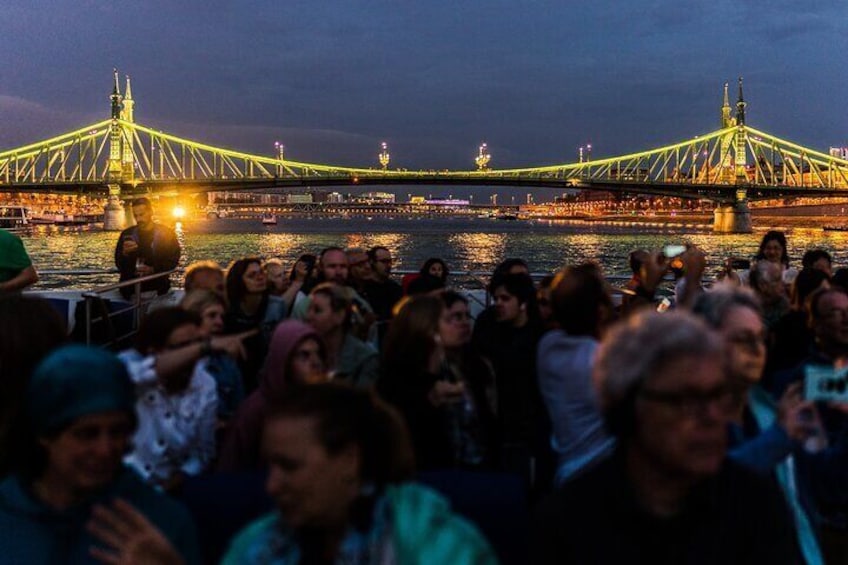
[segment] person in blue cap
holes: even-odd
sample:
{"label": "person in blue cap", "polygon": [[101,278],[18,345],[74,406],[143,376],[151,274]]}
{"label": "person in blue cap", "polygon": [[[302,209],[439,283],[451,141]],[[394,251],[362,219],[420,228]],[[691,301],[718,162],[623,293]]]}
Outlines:
{"label": "person in blue cap", "polygon": [[186,509],[147,485],[123,463],[136,425],[134,387],[123,364],[114,355],[103,350],[77,345],[68,345],[58,349],[46,357],[34,371],[27,395],[26,409],[30,425],[26,451],[16,457],[15,471],[0,483],[0,561],[12,563],[44,564],[51,563],[94,563],[120,557],[100,543],[87,526],[99,512],[128,505],[153,522],[188,564],[200,562],[195,528]]}

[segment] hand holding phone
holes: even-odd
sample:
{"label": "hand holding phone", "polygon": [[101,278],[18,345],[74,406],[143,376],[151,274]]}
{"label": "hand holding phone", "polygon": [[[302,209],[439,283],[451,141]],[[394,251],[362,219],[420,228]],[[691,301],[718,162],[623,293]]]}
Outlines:
{"label": "hand holding phone", "polygon": [[728,269],[737,271],[742,270],[749,270],[751,266],[751,261],[747,259],[739,258],[729,258],[726,263]]}
{"label": "hand holding phone", "polygon": [[663,247],[663,255],[668,259],[676,257],[684,253],[687,249],[687,245],[667,245]]}
{"label": "hand holding phone", "polygon": [[804,398],[810,401],[827,401],[843,403],[848,403],[848,367],[838,369],[830,366],[811,365],[805,367]]}
{"label": "hand holding phone", "polygon": [[123,239],[122,246],[122,253],[126,256],[133,254],[138,252],[139,247],[137,242],[131,238],[127,237]]}

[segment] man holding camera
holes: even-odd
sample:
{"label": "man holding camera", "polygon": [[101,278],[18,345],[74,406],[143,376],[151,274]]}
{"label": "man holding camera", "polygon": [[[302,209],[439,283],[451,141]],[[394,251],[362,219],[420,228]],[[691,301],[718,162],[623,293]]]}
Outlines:
{"label": "man holding camera", "polygon": [[[120,272],[120,282],[168,271],[176,268],[180,258],[181,250],[174,230],[166,226],[154,222],[152,206],[148,198],[140,198],[132,201],[132,210],[137,224],[122,231],[115,250],[115,263]],[[141,284],[140,292],[155,291],[160,295],[165,294],[171,285],[168,277],[163,276]],[[121,288],[121,293],[126,299],[135,292],[132,286]]]}

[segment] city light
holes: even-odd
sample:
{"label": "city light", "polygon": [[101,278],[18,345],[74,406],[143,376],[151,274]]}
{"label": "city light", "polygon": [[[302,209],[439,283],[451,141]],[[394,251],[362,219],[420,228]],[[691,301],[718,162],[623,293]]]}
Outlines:
{"label": "city light", "polygon": [[172,214],[175,219],[181,219],[185,217],[186,213],[186,211],[184,207],[180,206],[175,206],[172,210]]}

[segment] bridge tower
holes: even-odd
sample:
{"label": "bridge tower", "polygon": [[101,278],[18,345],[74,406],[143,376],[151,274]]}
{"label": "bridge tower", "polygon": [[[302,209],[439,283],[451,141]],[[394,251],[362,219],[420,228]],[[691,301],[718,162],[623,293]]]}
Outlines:
{"label": "bridge tower", "polygon": [[[721,157],[720,174],[720,182],[727,184],[733,184],[735,173],[732,156],[733,140],[734,135],[731,133],[723,137],[720,144]],[[729,85],[726,81],[724,84],[724,100],[721,109],[721,129],[731,128],[737,124],[731,114],[732,110],[729,100]]]}
{"label": "bridge tower", "polygon": [[111,107],[110,146],[108,169],[108,181],[120,181],[121,177],[122,151],[122,136],[121,127],[118,121],[122,118],[122,96],[120,92],[118,73],[117,69],[114,69],[114,81],[112,94],[110,95]]}
{"label": "bridge tower", "polygon": [[[134,159],[132,143],[132,133],[129,131],[123,131],[122,127],[122,166],[121,179],[122,183],[132,183],[134,179]],[[134,101],[132,97],[130,78],[127,74],[121,114],[121,119],[126,122],[134,123]]]}
{"label": "bridge tower", "polygon": [[743,98],[742,81],[742,77],[738,78],[738,96],[736,116],[736,124],[738,129],[736,136],[736,149],[735,154],[736,180],[737,184],[743,183],[747,183],[746,159],[747,143],[747,139],[745,125],[745,109],[747,105]]}
{"label": "bridge tower", "polygon": [[119,121],[122,117],[122,98],[119,87],[118,70],[113,69],[114,81],[112,94],[110,95],[111,107],[110,146],[107,173],[109,196],[104,211],[104,230],[122,230],[126,222],[125,213],[120,200],[122,173],[122,155],[123,151],[122,140],[122,129]]}
{"label": "bridge tower", "polygon": [[742,77],[739,77],[738,83],[739,87],[735,123],[737,130],[735,134],[734,163],[735,173],[733,181],[737,188],[734,202],[718,205],[714,212],[714,231],[721,233],[750,233],[752,229],[750,214],[747,198],[747,188],[748,182],[746,162],[747,136],[745,125],[745,108],[747,104],[744,100],[742,88]]}

